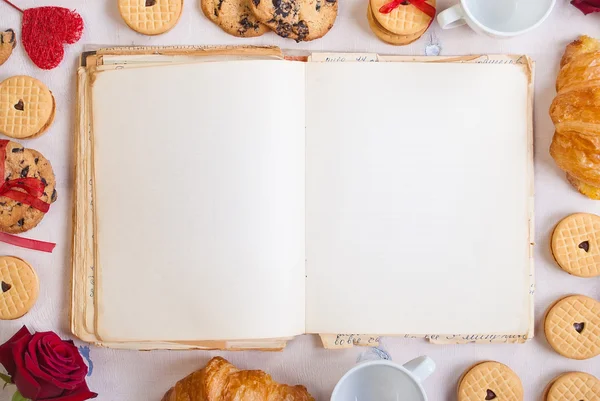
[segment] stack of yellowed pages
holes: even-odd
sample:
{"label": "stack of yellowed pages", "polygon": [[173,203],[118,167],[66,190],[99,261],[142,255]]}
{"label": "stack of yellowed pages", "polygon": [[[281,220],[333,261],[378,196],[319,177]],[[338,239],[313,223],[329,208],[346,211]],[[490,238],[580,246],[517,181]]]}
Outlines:
{"label": "stack of yellowed pages", "polygon": [[491,56],[416,58],[370,54],[315,54],[290,57],[276,48],[216,47],[102,49],[84,54],[78,73],[78,131],[76,136],[71,331],[82,340],[116,348],[143,349],[282,349],[295,335],[319,333],[326,348],[374,344],[381,335],[423,337],[435,342],[523,342],[533,335],[533,185],[532,120],[533,65],[526,56]]}

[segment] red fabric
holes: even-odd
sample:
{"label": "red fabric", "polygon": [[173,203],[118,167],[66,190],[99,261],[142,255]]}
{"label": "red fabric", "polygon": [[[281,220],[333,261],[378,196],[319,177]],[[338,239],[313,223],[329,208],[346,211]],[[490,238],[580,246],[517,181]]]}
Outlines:
{"label": "red fabric", "polygon": [[[5,140],[0,140],[0,178],[3,182],[0,186],[0,197],[4,196],[22,203],[30,205],[36,209],[46,213],[49,209],[50,205],[37,198],[43,195],[45,185],[41,180],[34,178],[20,178],[9,180],[5,180],[5,170],[4,166],[6,157],[6,147],[9,141]],[[24,191],[15,190],[14,188],[20,189]]]}
{"label": "red fabric", "polygon": [[424,0],[392,0],[392,1],[382,6],[378,11],[383,14],[387,14],[391,12],[395,9],[402,5],[402,3],[407,3],[411,4],[424,13],[429,16],[432,20],[435,18],[436,10],[433,6],[429,4]]}
{"label": "red fabric", "polygon": [[573,5],[583,12],[585,15],[596,12],[600,12],[600,0],[572,0],[571,3]]}
{"label": "red fabric", "polygon": [[39,7],[25,10],[23,15],[22,34],[22,42],[25,49],[30,58],[39,68],[48,70],[57,67],[64,57],[64,44],[74,44],[81,38],[84,25],[81,16],[77,13],[66,8],[58,7]]}
{"label": "red fabric", "polygon": [[84,401],[95,397],[98,395],[90,391],[85,380],[88,369],[73,342],[61,340],[54,332],[44,332],[32,334],[25,326],[4,344],[0,346],[0,362],[5,368],[19,391],[24,397],[34,401]]}
{"label": "red fabric", "polygon": [[43,252],[52,253],[52,252],[56,245],[55,243],[46,242],[22,237],[6,233],[0,232],[0,241],[11,245]]}

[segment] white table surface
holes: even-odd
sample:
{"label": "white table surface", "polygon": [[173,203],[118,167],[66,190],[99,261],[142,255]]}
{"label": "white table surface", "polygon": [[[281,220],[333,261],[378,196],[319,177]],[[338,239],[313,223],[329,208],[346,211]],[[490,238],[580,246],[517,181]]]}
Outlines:
{"label": "white table surface", "polygon": [[[20,321],[0,322],[0,341],[5,341],[24,324],[37,331],[54,330],[64,337],[69,337],[69,304],[71,208],[73,127],[75,103],[75,70],[78,56],[86,45],[269,44],[284,48],[324,51],[375,52],[386,54],[424,55],[427,44],[439,43],[442,55],[497,53],[529,54],[536,62],[535,130],[536,238],[536,338],[524,345],[475,345],[435,346],[421,340],[385,339],[384,346],[395,361],[402,363],[425,353],[437,362],[438,369],[424,385],[431,401],[454,400],[457,379],[467,367],[480,360],[497,360],[509,365],[520,375],[526,391],[525,400],[538,400],[549,379],[564,371],[583,370],[600,377],[600,357],[586,361],[568,360],[553,352],[546,343],[542,328],[544,310],[557,298],[570,293],[579,293],[600,299],[600,279],[582,279],[570,276],[557,268],[549,251],[549,238],[553,225],[561,218],[573,212],[586,211],[600,214],[600,203],[586,199],[571,188],[553,162],[548,151],[554,128],[548,115],[548,109],[555,94],[554,86],[560,58],[566,44],[581,34],[600,37],[600,15],[585,16],[565,0],[560,0],[550,18],[537,30],[517,38],[502,41],[476,35],[466,27],[443,32],[436,23],[420,40],[406,47],[395,47],[382,43],[370,32],[366,18],[366,0],[340,0],[339,16],[333,30],[325,37],[312,43],[296,43],[270,34],[254,39],[238,39],[226,34],[206,19],[195,1],[187,0],[180,23],[171,31],[159,37],[142,36],[129,29],[120,18],[115,0],[13,0],[23,8],[44,5],[59,5],[75,9],[83,16],[86,25],[82,40],[75,45],[66,47],[65,61],[53,71],[42,71],[33,65],[19,45],[8,62],[0,67],[0,81],[15,74],[29,74],[45,82],[54,93],[57,103],[56,121],[46,135],[25,144],[40,151],[51,160],[57,177],[59,198],[40,225],[28,233],[31,237],[56,242],[57,246],[53,254],[32,252],[0,243],[0,255],[15,255],[28,260],[36,269],[41,281],[40,299],[34,309]],[[365,349],[324,350],[315,336],[304,336],[291,342],[283,353],[238,352],[152,352],[118,351],[90,347],[90,357],[95,367],[88,381],[91,389],[99,393],[98,400],[159,400],[167,389],[180,378],[201,367],[214,355],[222,355],[243,368],[265,369],[279,381],[304,384],[318,400],[328,400],[335,383]],[[14,28],[20,38],[20,14],[0,2],[0,30]],[[0,401],[9,400],[14,389],[0,390]],[[456,1],[439,0],[440,11]]]}

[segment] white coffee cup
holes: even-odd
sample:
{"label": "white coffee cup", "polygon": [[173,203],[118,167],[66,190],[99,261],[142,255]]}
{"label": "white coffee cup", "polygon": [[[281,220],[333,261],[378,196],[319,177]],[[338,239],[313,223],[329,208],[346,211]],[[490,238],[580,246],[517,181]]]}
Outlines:
{"label": "white coffee cup", "polygon": [[360,363],[346,373],[336,385],[331,396],[331,401],[427,401],[428,399],[421,383],[435,371],[436,366],[434,361],[425,355],[403,365],[399,365],[387,360],[377,360]]}
{"label": "white coffee cup", "polygon": [[498,38],[506,38],[516,36],[527,32],[539,26],[550,14],[557,0],[460,0],[460,3],[449,8],[438,14],[437,20],[442,29],[450,29],[467,24],[476,32]]}

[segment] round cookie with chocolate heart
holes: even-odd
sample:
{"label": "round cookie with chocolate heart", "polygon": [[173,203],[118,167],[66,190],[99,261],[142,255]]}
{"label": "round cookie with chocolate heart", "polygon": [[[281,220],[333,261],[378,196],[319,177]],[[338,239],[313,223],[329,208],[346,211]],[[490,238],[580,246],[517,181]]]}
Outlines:
{"label": "round cookie with chocolate heart", "polygon": [[27,149],[15,142],[0,139],[0,177],[4,177],[0,187],[0,231],[8,233],[22,233],[36,226],[43,218],[52,203],[56,201],[57,197],[55,176],[50,162],[40,153],[31,149]]}
{"label": "round cookie with chocolate heart", "polygon": [[37,275],[31,266],[26,262],[19,258],[8,256],[2,256],[0,259],[0,320],[10,320],[17,319],[25,315],[34,305],[38,297],[39,289],[39,283]]}
{"label": "round cookie with chocolate heart", "polygon": [[600,275],[600,216],[587,213],[576,213],[565,218],[558,223],[553,232],[551,242],[551,251],[556,261],[561,268],[568,273],[580,277],[594,277]]}
{"label": "round cookie with chocolate heart", "polygon": [[280,36],[293,39],[298,42],[303,41],[309,41],[323,37],[333,26],[337,17],[338,7],[338,0],[251,0],[250,6],[253,12],[260,21],[272,29]]}
{"label": "round cookie with chocolate heart", "polygon": [[523,401],[524,397],[524,390],[520,378],[507,366],[501,363],[493,361],[488,361],[477,364],[466,371],[459,380],[457,397],[458,401],[481,401],[486,400]]}
{"label": "round cookie with chocolate heart", "polygon": [[51,92],[41,81],[29,76],[14,76],[0,82],[0,133],[12,138],[21,139],[38,137],[47,131],[54,119],[56,106],[54,98]]}
{"label": "round cookie with chocolate heart", "polygon": [[229,34],[240,37],[253,37],[260,36],[269,31],[268,27],[260,22],[252,12],[250,8],[250,2],[253,0],[201,0],[201,8],[206,17],[208,18]]}

